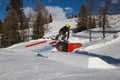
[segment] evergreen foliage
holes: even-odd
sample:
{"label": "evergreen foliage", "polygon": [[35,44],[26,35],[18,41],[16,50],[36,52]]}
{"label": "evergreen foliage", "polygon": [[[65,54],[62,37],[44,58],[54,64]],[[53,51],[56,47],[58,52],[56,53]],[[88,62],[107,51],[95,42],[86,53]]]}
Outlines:
{"label": "evergreen foliage", "polygon": [[77,27],[75,31],[76,32],[80,32],[86,30],[87,30],[87,28],[88,18],[89,14],[87,10],[87,6],[83,4],[81,7],[81,8],[78,14],[78,20],[77,21],[78,25],[77,23]]}
{"label": "evergreen foliage", "polygon": [[44,25],[43,21],[44,23],[43,18],[41,12],[42,11],[39,11],[37,17],[37,18],[33,26],[33,29],[34,39],[42,38],[44,35],[44,28],[43,25]]}
{"label": "evergreen foliage", "polygon": [[49,23],[53,21],[52,19],[52,15],[50,13],[49,19]]}
{"label": "evergreen foliage", "polygon": [[21,24],[20,27],[21,30],[25,29],[23,25],[23,23],[25,16],[23,12],[23,0],[10,0],[10,2],[7,8],[8,13],[11,9],[11,8],[15,8],[13,9],[17,12],[19,19],[19,23]]}
{"label": "evergreen foliage", "polygon": [[18,26],[19,18],[17,12],[12,8],[11,7],[11,11],[9,11],[5,20],[3,24],[2,31],[1,42],[2,44],[1,45],[5,47],[10,46],[17,43],[21,42],[21,39]]}
{"label": "evergreen foliage", "polygon": [[36,20],[33,25],[33,34],[34,38],[33,36],[34,39],[42,38],[44,36],[46,29],[47,31],[47,26],[44,25],[48,23],[49,23],[48,12],[44,5],[43,4],[40,0],[38,0],[36,3],[35,8],[36,13],[37,11],[37,15]]}
{"label": "evergreen foliage", "polygon": [[1,31],[2,27],[2,20],[0,20],[0,35],[1,33],[2,29]]}

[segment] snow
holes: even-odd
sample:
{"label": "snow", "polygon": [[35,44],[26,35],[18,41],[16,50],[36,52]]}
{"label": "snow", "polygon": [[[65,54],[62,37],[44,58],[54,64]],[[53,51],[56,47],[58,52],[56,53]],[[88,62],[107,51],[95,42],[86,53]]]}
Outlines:
{"label": "snow", "polygon": [[83,55],[76,54],[72,53],[73,54],[69,53],[62,53],[61,55],[61,52],[52,52],[51,56],[50,54],[48,58],[48,59],[61,62],[76,66],[87,68],[96,69],[111,69],[116,68],[116,67],[109,64],[100,59],[101,58],[94,57]]}
{"label": "snow", "polygon": [[[106,34],[106,38],[102,40],[102,36],[101,29],[99,28],[92,29],[92,40],[90,43],[89,38],[88,31],[84,31],[79,33],[74,33],[73,34],[72,29],[76,27],[76,21],[75,23],[76,18],[60,21],[55,21],[49,24],[49,26],[50,30],[46,33],[44,37],[48,37],[57,35],[58,34],[58,30],[68,22],[71,26],[71,33],[69,41],[73,43],[82,43],[84,47],[76,49],[72,52],[70,53],[57,51],[54,44],[49,44],[54,41],[53,40],[47,39],[40,39],[13,45],[7,48],[1,48],[0,51],[0,80],[120,80],[120,29],[119,24],[120,26],[119,17],[120,15],[112,15],[114,16],[110,16],[110,23],[112,27],[112,30],[108,30]],[[45,40],[47,40],[47,42],[29,47],[24,47],[31,44],[33,44],[38,43]]]}

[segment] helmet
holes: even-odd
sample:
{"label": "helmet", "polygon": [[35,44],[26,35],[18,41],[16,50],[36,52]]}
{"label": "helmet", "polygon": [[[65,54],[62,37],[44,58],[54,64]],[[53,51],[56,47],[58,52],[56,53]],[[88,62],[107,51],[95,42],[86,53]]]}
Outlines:
{"label": "helmet", "polygon": [[70,28],[70,24],[66,24],[66,26],[65,24],[66,28]]}

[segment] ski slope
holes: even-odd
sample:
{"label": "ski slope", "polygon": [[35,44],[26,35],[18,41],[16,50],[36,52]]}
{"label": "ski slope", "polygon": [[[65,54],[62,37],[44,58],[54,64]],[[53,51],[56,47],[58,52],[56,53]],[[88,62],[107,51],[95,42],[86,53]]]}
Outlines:
{"label": "ski slope", "polygon": [[[88,31],[84,31],[76,34],[71,31],[73,30],[70,31],[71,33],[69,41],[73,43],[79,43],[79,42],[83,44],[83,47],[75,50],[71,53],[61,52],[57,51],[55,47],[55,44],[49,44],[54,41],[48,38],[44,39],[32,40],[32,41],[16,44],[7,48],[1,48],[0,51],[0,80],[119,80],[120,78],[120,27],[120,22],[119,22],[120,18],[116,18],[120,16],[120,15],[115,15],[109,18],[111,19],[110,24],[116,26],[106,33],[106,37],[103,41],[102,36],[101,29],[99,28],[92,29],[92,40],[90,43],[89,40]],[[67,23],[71,23],[71,29],[72,29],[77,26],[76,25],[75,19],[68,19],[70,20],[60,21],[55,21],[49,24],[50,29],[48,33],[46,33],[44,37],[46,37],[55,36],[58,32],[59,29]],[[38,57],[37,54],[41,54]],[[116,22],[118,22],[119,23],[114,24]]]}

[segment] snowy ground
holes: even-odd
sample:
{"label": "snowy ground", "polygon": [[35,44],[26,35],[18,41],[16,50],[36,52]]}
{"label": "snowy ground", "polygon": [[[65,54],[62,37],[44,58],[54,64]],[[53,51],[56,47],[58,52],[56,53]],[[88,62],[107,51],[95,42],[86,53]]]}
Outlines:
{"label": "snowy ground", "polygon": [[[118,17],[119,15],[112,17],[111,25],[115,24],[114,25],[113,29],[109,31],[107,31],[106,37],[103,41],[102,38],[102,33],[101,33],[99,28],[93,29],[92,32],[92,42],[89,42],[88,32],[86,31],[80,33],[74,34],[71,32],[70,42],[74,43],[78,43],[79,42],[83,44],[83,47],[75,50],[71,53],[60,52],[56,52],[56,50],[54,46],[50,44],[53,41],[48,39],[43,39],[35,40],[28,42],[17,44],[10,47],[4,49],[0,49],[0,80],[120,80],[120,27],[118,23],[114,24],[115,22],[120,21]],[[45,36],[45,37],[54,36],[56,35],[58,30],[62,27],[59,26],[64,26],[64,24],[69,23],[71,24],[71,29],[75,27],[76,23],[73,18],[72,20],[62,21],[56,21],[48,25],[52,28],[51,29]],[[45,43],[29,47],[24,46],[36,43],[37,43],[42,41],[46,41]],[[38,53],[41,54],[39,57],[37,55]]]}

